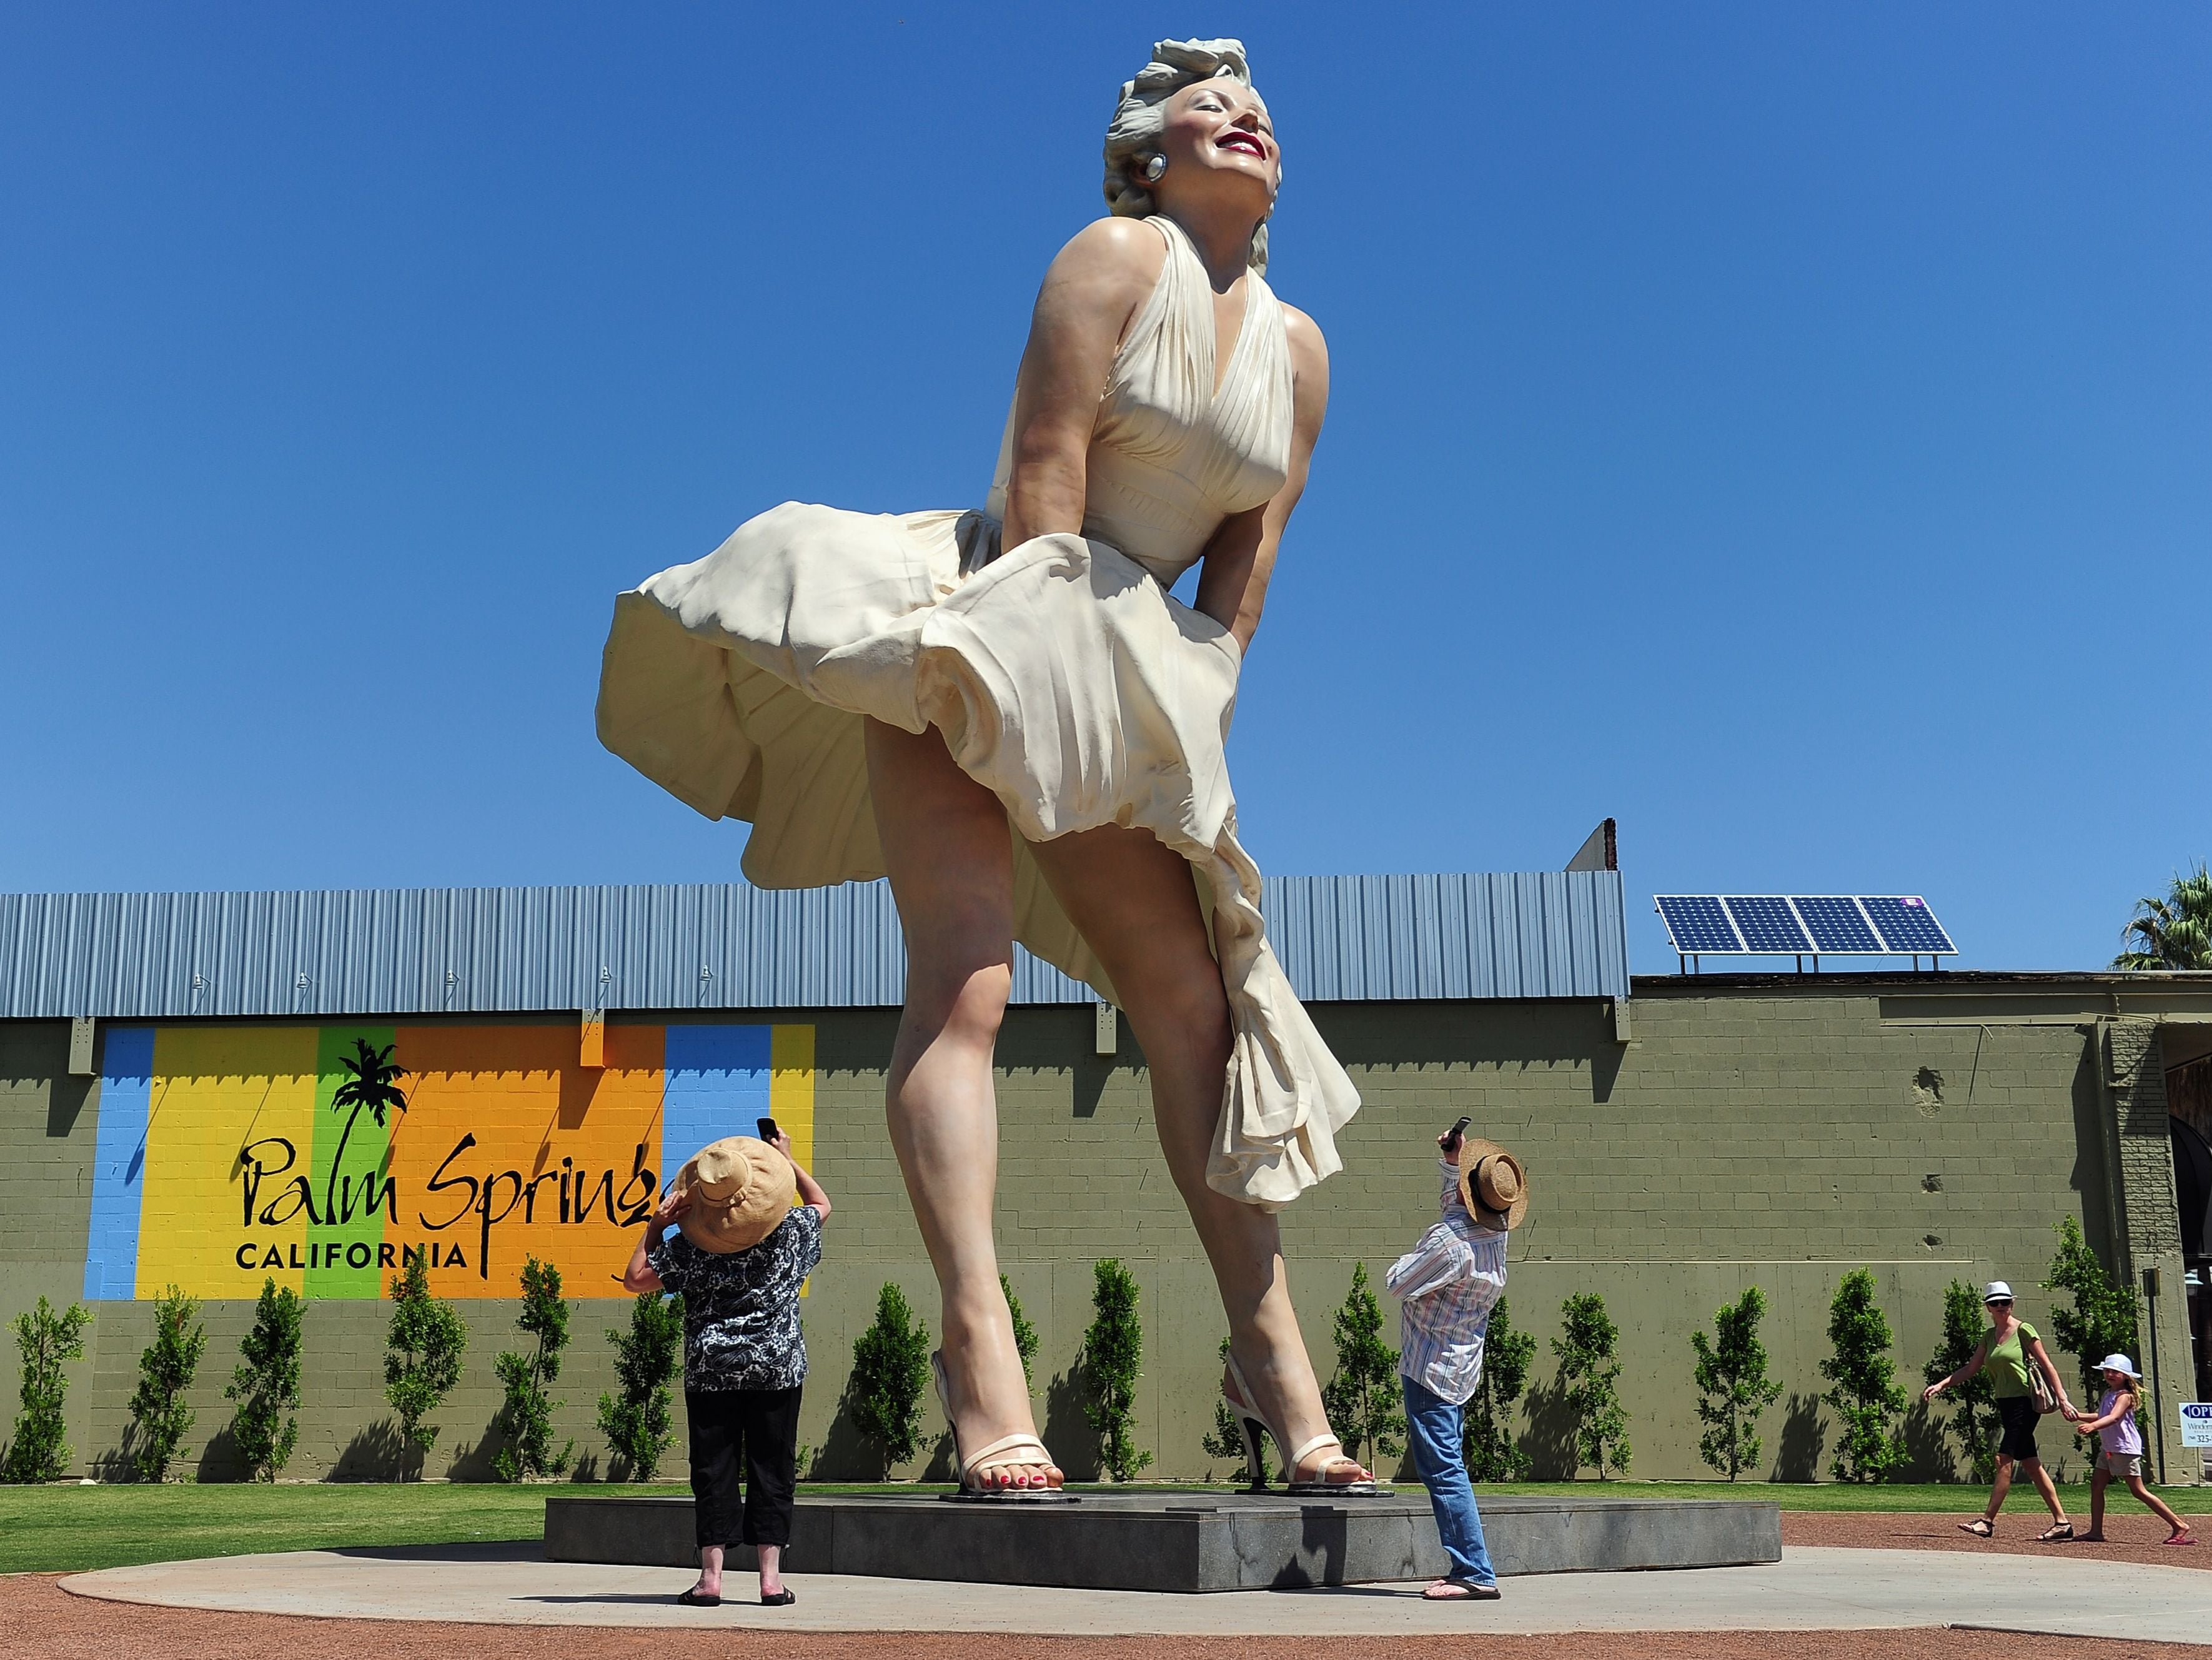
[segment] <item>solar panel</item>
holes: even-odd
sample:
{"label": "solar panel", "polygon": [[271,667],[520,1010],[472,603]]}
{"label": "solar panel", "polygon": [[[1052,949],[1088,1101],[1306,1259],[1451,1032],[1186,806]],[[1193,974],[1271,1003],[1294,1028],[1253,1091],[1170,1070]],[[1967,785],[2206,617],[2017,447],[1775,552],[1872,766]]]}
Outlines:
{"label": "solar panel", "polygon": [[1905,953],[1956,954],[1956,947],[1920,897],[1861,897],[1858,902],[1893,952]]}
{"label": "solar panel", "polygon": [[1668,895],[1654,897],[1674,949],[1686,958],[1703,955],[1793,955],[1802,958],[1831,955],[1905,955],[1929,957],[1931,970],[1937,955],[1957,955],[1956,946],[1918,896]]}
{"label": "solar panel", "polygon": [[1853,897],[1838,896],[1792,897],[1791,902],[1814,940],[1814,949],[1823,953],[1862,954],[1882,954],[1887,948],[1871,928]]}
{"label": "solar panel", "polygon": [[1727,896],[1724,902],[1749,952],[1791,954],[1812,952],[1815,948],[1785,898],[1771,896]]}
{"label": "solar panel", "polygon": [[1741,953],[1744,950],[1719,897],[1712,896],[1657,896],[1655,902],[1678,953]]}

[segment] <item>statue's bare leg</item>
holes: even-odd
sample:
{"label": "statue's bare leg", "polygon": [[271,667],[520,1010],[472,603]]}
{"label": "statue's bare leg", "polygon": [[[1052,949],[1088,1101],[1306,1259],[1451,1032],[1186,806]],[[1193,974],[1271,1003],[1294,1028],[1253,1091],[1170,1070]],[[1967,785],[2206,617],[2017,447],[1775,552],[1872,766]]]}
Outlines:
{"label": "statue's bare leg", "polygon": [[[892,1059],[886,1103],[890,1134],[940,1288],[942,1341],[960,1441],[971,1450],[1036,1426],[999,1274],[993,1226],[998,1147],[992,1056],[1012,983],[1012,844],[1003,806],[957,767],[936,729],[915,735],[872,720],[866,725],[869,778],[881,842],[909,954],[906,999]],[[988,1471],[987,1480],[1006,1487],[1057,1483],[1060,1473],[1050,1465],[1011,1465]]]}
{"label": "statue's bare leg", "polygon": [[[1172,1177],[1187,1204],[1217,1279],[1228,1320],[1232,1353],[1259,1400],[1253,1402],[1280,1426],[1291,1450],[1328,1431],[1320,1390],[1290,1298],[1276,1216],[1213,1191],[1205,1181],[1210,1142],[1218,1122],[1232,1038],[1227,1000],[1207,938],[1189,865],[1148,831],[1108,826],[1033,846],[1032,854],[1062,907],[1106,969],[1146,1059],[1158,1134]],[[1311,1456],[1298,1474],[1309,1479],[1335,1454],[1326,1450]],[[1331,1479],[1351,1479],[1340,1468]]]}

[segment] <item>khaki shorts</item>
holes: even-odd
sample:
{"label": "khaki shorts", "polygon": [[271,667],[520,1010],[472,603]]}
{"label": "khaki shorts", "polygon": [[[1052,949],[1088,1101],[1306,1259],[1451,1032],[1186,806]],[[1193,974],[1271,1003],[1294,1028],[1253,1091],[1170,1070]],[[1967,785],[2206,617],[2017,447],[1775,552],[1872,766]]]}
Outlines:
{"label": "khaki shorts", "polygon": [[2124,1481],[2142,1475],[2142,1456],[2114,1451],[2100,1453],[2094,1468],[2106,1472],[2113,1478]]}

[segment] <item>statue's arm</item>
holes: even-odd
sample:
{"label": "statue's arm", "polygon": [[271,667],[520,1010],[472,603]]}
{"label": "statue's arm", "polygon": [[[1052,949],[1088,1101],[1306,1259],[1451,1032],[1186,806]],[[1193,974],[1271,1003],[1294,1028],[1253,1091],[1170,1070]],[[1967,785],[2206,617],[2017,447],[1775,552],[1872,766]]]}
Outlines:
{"label": "statue's arm", "polygon": [[1100,404],[1121,340],[1158,277],[1166,252],[1160,233],[1130,219],[1109,217],[1090,224],[1065,246],[1048,269],[1036,301],[1018,382],[1003,544],[1009,550],[1038,535],[1080,532],[1086,495],[1086,458]]}
{"label": "statue's arm", "polygon": [[1243,650],[1249,650],[1261,617],[1281,536],[1306,484],[1312,453],[1324,420],[1328,389],[1328,362],[1325,338],[1309,316],[1285,306],[1285,322],[1294,378],[1293,431],[1285,484],[1267,503],[1224,520],[1206,546],[1196,594],[1197,609],[1229,628]]}

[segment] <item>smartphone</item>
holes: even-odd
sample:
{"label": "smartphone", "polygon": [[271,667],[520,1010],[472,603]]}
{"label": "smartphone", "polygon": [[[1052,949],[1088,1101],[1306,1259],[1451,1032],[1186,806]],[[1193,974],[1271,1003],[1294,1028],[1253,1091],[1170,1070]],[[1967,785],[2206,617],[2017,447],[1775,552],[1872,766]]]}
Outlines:
{"label": "smartphone", "polygon": [[1459,1141],[1471,1122],[1471,1115],[1462,1115],[1455,1121],[1448,1132],[1445,1139],[1448,1143]]}
{"label": "smartphone", "polygon": [[774,1119],[769,1116],[761,1116],[757,1121],[759,1138],[772,1144],[780,1138],[781,1133]]}

